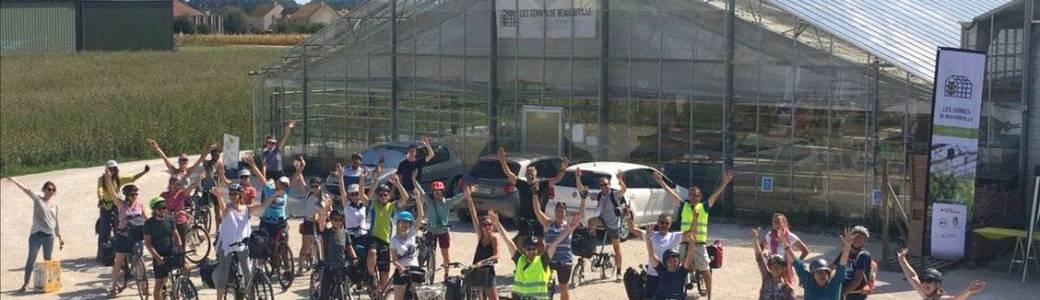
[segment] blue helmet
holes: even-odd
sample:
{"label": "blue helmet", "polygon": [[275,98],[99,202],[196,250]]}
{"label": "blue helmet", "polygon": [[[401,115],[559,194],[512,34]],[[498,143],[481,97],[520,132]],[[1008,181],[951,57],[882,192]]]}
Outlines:
{"label": "blue helmet", "polygon": [[415,218],[411,212],[407,211],[401,211],[396,214],[396,220],[399,221],[414,222]]}

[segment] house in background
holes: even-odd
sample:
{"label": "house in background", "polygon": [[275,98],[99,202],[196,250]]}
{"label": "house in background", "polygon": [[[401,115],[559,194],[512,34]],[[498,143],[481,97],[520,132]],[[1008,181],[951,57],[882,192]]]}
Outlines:
{"label": "house in background", "polygon": [[336,9],[322,1],[312,1],[302,6],[295,11],[287,15],[288,20],[297,22],[314,24],[318,23],[323,24],[330,24],[335,20],[341,16],[341,15]]}
{"label": "house in background", "polygon": [[261,32],[271,32],[275,23],[282,17],[283,12],[285,9],[282,5],[273,2],[269,3],[261,4],[255,7],[249,14],[251,21],[251,26],[253,30]]}
{"label": "house in background", "polygon": [[208,27],[210,33],[223,33],[222,14],[211,14],[195,8],[181,0],[173,0],[173,15],[174,19],[181,18],[185,18],[196,27],[204,26]]}

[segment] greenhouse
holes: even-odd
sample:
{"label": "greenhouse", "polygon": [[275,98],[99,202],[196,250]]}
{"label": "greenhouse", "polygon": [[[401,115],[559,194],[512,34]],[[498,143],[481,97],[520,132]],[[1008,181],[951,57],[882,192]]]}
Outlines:
{"label": "greenhouse", "polygon": [[[329,166],[375,144],[392,141],[413,141],[425,135],[451,147],[467,165],[503,144],[512,151],[567,156],[576,161],[629,161],[657,167],[682,186],[697,185],[711,191],[723,167],[733,168],[740,174],[724,210],[733,213],[766,213],[778,210],[813,217],[814,222],[873,219],[882,191],[904,200],[921,188],[915,179],[927,160],[935,52],[938,46],[955,47],[961,45],[961,23],[1007,2],[999,0],[913,1],[727,0],[370,0],[253,74],[255,79],[255,139],[279,130],[286,120],[300,120],[288,146]],[[651,182],[629,182],[629,186],[655,184]]]}

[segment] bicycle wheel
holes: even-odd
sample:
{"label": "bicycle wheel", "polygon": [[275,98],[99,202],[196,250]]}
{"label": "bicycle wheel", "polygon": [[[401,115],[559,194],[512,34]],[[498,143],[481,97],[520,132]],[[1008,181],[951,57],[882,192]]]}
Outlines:
{"label": "bicycle wheel", "polygon": [[185,258],[189,261],[196,264],[200,263],[203,259],[207,258],[212,246],[208,232],[200,225],[196,224],[189,229],[189,232],[186,236],[187,241],[185,241]]}
{"label": "bicycle wheel", "polygon": [[585,277],[584,270],[585,262],[584,258],[579,258],[573,269],[570,282],[572,288],[576,288],[581,285]]}
{"label": "bicycle wheel", "polygon": [[295,267],[294,258],[291,249],[284,243],[279,243],[278,247],[279,251],[275,251],[277,256],[278,254],[277,265],[273,266],[273,270],[275,278],[282,289],[283,292],[287,290],[292,285],[295,275]]}
{"label": "bicycle wheel", "polygon": [[[120,293],[126,289],[130,281],[133,281],[133,276],[131,272],[130,265],[129,263],[124,262],[124,266],[122,269],[122,280],[116,280],[116,291]],[[129,259],[125,260],[129,262]]]}
{"label": "bicycle wheel", "polygon": [[198,294],[196,288],[190,279],[186,276],[180,276],[178,280],[177,294],[176,298],[179,300],[198,300]]}
{"label": "bicycle wheel", "polygon": [[320,285],[322,274],[322,270],[316,270],[311,273],[309,284],[309,291],[310,299],[321,299],[321,289]]}
{"label": "bicycle wheel", "polygon": [[707,294],[707,287],[702,272],[704,271],[697,271],[693,273],[695,277],[694,279],[700,296],[706,296]]}
{"label": "bicycle wheel", "polygon": [[616,267],[614,266],[613,255],[609,254],[603,256],[601,263],[602,268],[601,269],[602,274],[601,275],[602,279],[606,279],[616,274]]}
{"label": "bicycle wheel", "polygon": [[140,257],[134,258],[131,263],[131,271],[135,280],[135,284],[138,292],[139,298],[142,300],[147,300],[149,296],[148,283],[147,274],[143,270],[139,270],[140,263],[141,261]]}
{"label": "bicycle wheel", "polygon": [[426,284],[430,284],[430,285],[434,284],[434,279],[436,272],[436,255],[431,247],[427,247],[425,251],[427,252],[426,257],[427,255],[426,263],[424,266],[427,271],[425,275],[426,275]]}
{"label": "bicycle wheel", "polygon": [[272,285],[269,279],[266,275],[258,274],[253,277],[253,282],[250,286],[248,293],[247,293],[250,300],[274,300],[274,294]]}

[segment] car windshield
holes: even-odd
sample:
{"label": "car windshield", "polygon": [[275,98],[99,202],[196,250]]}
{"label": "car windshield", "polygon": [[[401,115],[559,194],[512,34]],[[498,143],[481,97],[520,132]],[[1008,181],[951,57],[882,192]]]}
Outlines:
{"label": "car windshield", "polygon": [[363,158],[362,161],[362,165],[372,166],[377,165],[381,155],[385,157],[384,167],[395,167],[405,158],[404,148],[382,146],[371,148],[362,153]]}
{"label": "car windshield", "polygon": [[[494,160],[480,160],[469,170],[469,175],[475,178],[480,178],[501,179],[506,177],[502,170],[499,162]],[[520,170],[520,164],[513,162],[507,162],[511,171],[515,174]]]}
{"label": "car windshield", "polygon": [[[584,171],[581,177],[581,181],[586,188],[593,189],[598,189],[598,183],[601,178],[606,178],[609,180],[610,176],[606,174],[595,173]],[[574,171],[567,171],[563,178],[556,185],[567,187],[576,187]]]}

